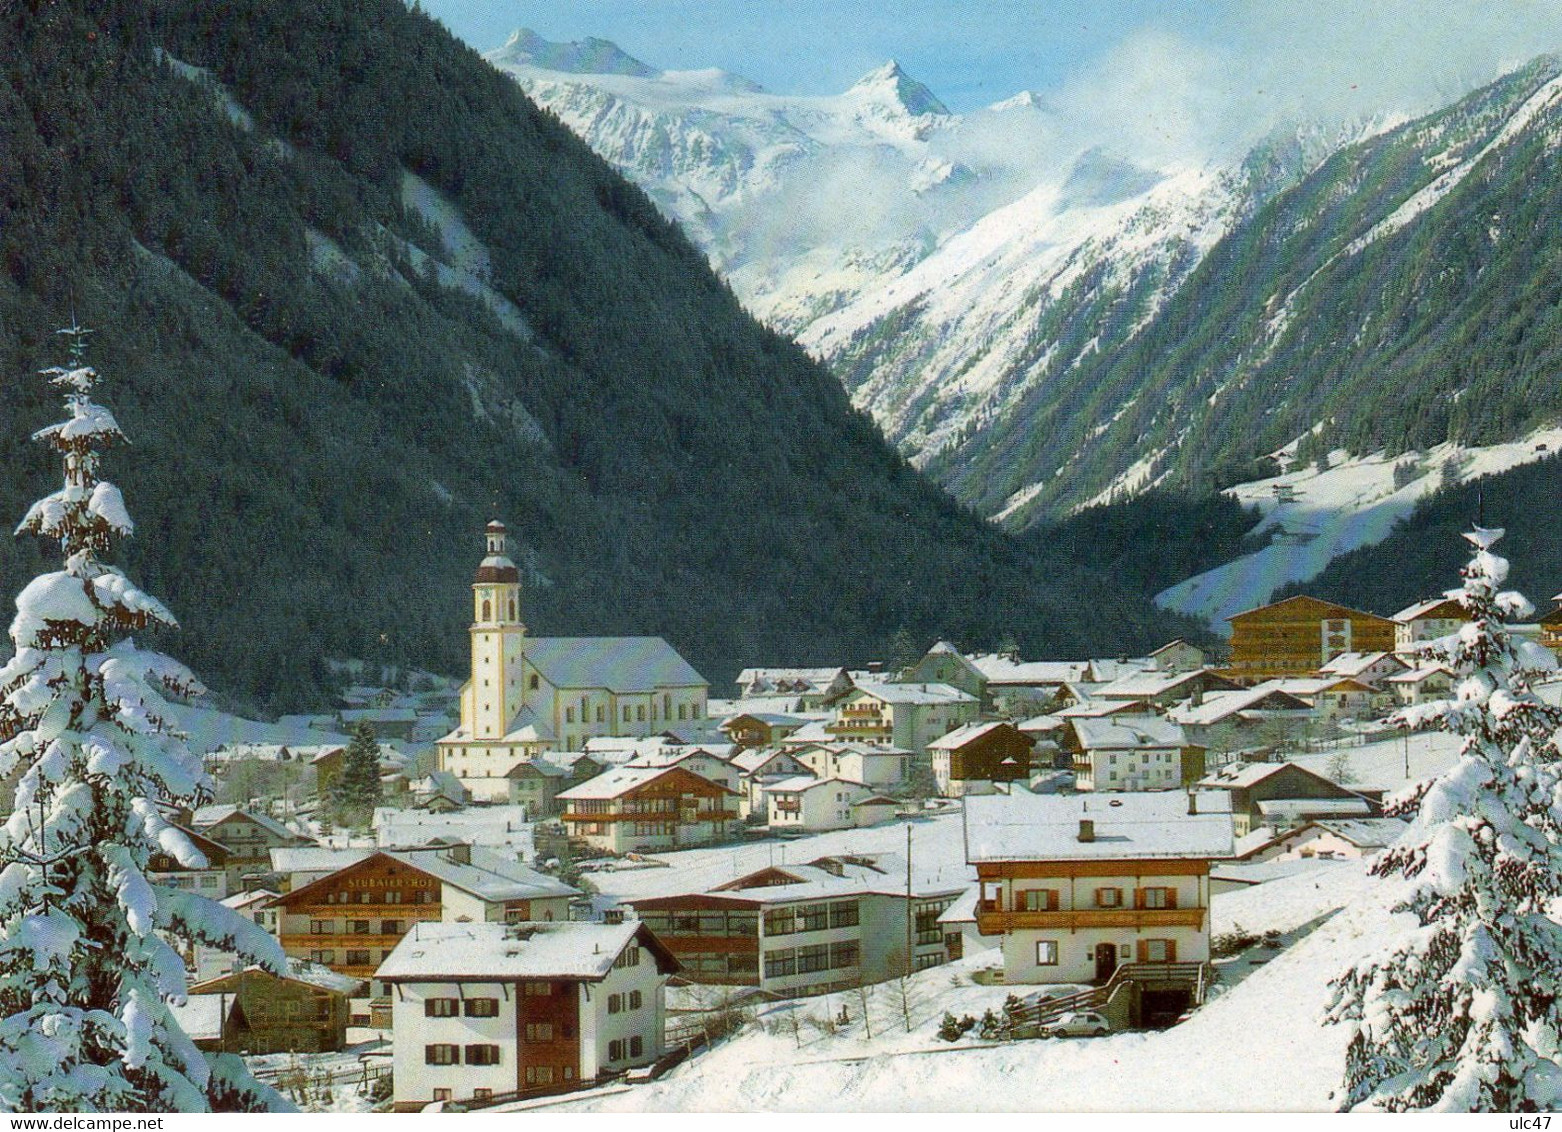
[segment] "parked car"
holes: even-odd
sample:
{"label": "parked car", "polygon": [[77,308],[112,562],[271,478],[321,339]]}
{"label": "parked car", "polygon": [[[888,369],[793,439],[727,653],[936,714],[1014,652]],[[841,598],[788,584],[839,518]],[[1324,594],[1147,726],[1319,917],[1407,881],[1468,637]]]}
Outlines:
{"label": "parked car", "polygon": [[1104,1036],[1111,1030],[1111,1024],[1103,1014],[1093,1011],[1077,1011],[1065,1014],[1057,1019],[1042,1026],[1038,1031],[1041,1037],[1066,1036]]}

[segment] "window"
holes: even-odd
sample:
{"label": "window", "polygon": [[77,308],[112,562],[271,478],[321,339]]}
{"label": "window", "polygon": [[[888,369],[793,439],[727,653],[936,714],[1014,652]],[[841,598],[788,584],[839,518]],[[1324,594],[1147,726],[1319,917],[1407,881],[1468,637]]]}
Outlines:
{"label": "window", "polygon": [[643,1040],[641,1036],[636,1035],[629,1038],[629,1057],[637,1058],[643,1055]]}
{"label": "window", "polygon": [[359,896],[358,903],[362,904],[366,904],[370,903],[372,897],[370,891],[363,891],[358,894]]}
{"label": "window", "polygon": [[1059,891],[1050,889],[1030,889],[1022,890],[1019,894],[1021,911],[1056,911],[1059,906]]}
{"label": "window", "polygon": [[489,1100],[492,1096],[492,1090],[487,1088],[475,1088],[473,1094],[473,1100]]}
{"label": "window", "polygon": [[629,992],[627,1009],[632,1010],[637,1010],[641,1008],[643,1000],[642,992],[638,990]]}
{"label": "window", "polygon": [[828,926],[828,905],[807,905],[797,909],[797,931],[808,932],[823,930]]}
{"label": "window", "polygon": [[529,1085],[551,1085],[554,1081],[554,1066],[526,1066],[525,1071],[525,1082]]}
{"label": "window", "polygon": [[427,1044],[425,1048],[425,1063],[433,1065],[451,1065],[459,1063],[459,1047],[455,1044]]}
{"label": "window", "polygon": [[855,926],[859,925],[859,912],[858,905],[854,902],[834,904],[830,906],[829,915],[830,928],[835,928]]}
{"label": "window", "polygon": [[810,973],[825,970],[829,965],[829,945],[822,945],[807,946],[800,948],[797,953],[797,973]]}
{"label": "window", "polygon": [[797,973],[796,959],[796,952],[792,949],[782,949],[770,953],[765,956],[764,964],[766,977],[777,977],[793,975]]}
{"label": "window", "polygon": [[596,722],[600,724],[605,722],[605,710],[602,705],[598,705],[595,713]]}
{"label": "window", "polygon": [[554,1040],[553,1024],[549,1023],[526,1023],[524,1032],[526,1042],[550,1042]]}
{"label": "window", "polygon": [[404,931],[403,922],[399,920],[384,920],[381,924],[381,935],[401,935]]}
{"label": "window", "polygon": [[310,933],[318,935],[325,934],[332,934],[334,929],[333,921],[325,920],[310,920]]}
{"label": "window", "polygon": [[1164,939],[1146,939],[1139,942],[1140,961],[1153,963],[1176,962],[1175,941]]}
{"label": "window", "polygon": [[371,926],[370,921],[362,920],[353,920],[349,922],[349,934],[369,934]]}
{"label": "window", "polygon": [[764,915],[764,931],[767,936],[778,936],[792,933],[797,930],[793,910],[789,908],[771,911],[767,911]]}
{"label": "window", "polygon": [[1140,907],[1144,909],[1167,909],[1176,907],[1175,891],[1165,887],[1149,887],[1140,890]]}
{"label": "window", "polygon": [[536,981],[528,981],[523,984],[523,996],[547,996],[552,994],[552,984],[548,982]]}
{"label": "window", "polygon": [[456,998],[427,998],[425,1004],[425,1017],[456,1017],[460,1010],[460,1000]]}
{"label": "window", "polygon": [[640,950],[638,946],[630,945],[618,956],[613,965],[613,969],[638,966],[640,961]]}
{"label": "window", "polygon": [[472,1044],[465,1047],[465,1060],[468,1065],[496,1065],[500,1063],[500,1047],[496,1044]]}
{"label": "window", "polygon": [[481,1017],[486,1018],[497,1017],[499,1012],[499,1000],[494,998],[472,998],[465,1001],[465,1014],[469,1017]]}
{"label": "window", "polygon": [[625,1043],[623,1040],[612,1040],[609,1044],[609,1061],[623,1060]]}
{"label": "window", "polygon": [[857,966],[859,962],[859,944],[855,941],[848,941],[830,944],[830,967],[834,969],[847,968]]}
{"label": "window", "polygon": [[1095,893],[1095,901],[1097,906],[1101,908],[1113,908],[1120,907],[1122,903],[1122,890],[1117,888],[1098,888]]}
{"label": "window", "polygon": [[565,712],[565,719],[566,723],[574,723],[574,711],[573,707],[566,707]]}
{"label": "window", "polygon": [[327,965],[336,963],[336,956],[334,950],[330,949],[324,950],[312,950],[310,953],[311,960],[314,962]]}
{"label": "window", "polygon": [[539,687],[539,679],[538,675],[534,674],[529,677],[529,688],[536,691]]}
{"label": "window", "polygon": [[399,904],[403,903],[403,895],[401,890],[397,889],[387,889],[384,894],[384,902],[390,904]]}
{"label": "window", "polygon": [[360,967],[372,965],[372,960],[370,950],[348,950],[345,954],[345,965],[350,966]]}
{"label": "window", "polygon": [[636,709],[636,719],[640,722],[644,722],[646,718],[646,709],[644,705],[639,705]]}
{"label": "window", "polygon": [[1054,966],[1059,964],[1059,946],[1056,940],[1039,940],[1036,945],[1036,965],[1041,966]]}
{"label": "window", "polygon": [[616,1014],[621,1012],[622,1008],[622,995],[614,993],[608,996],[607,1008],[609,1014]]}
{"label": "window", "polygon": [[622,722],[630,722],[631,718],[631,707],[627,704],[623,706],[622,713]]}
{"label": "window", "polygon": [[433,1101],[448,1101],[452,1099],[452,1093],[450,1089],[446,1088],[435,1088],[432,1092]]}

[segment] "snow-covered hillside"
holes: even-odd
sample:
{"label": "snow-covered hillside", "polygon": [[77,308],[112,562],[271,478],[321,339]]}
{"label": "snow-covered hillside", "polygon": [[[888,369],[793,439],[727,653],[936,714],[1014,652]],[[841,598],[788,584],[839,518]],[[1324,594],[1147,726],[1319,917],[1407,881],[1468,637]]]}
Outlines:
{"label": "snow-covered hillside", "polygon": [[[1271,539],[1265,548],[1184,581],[1156,595],[1161,607],[1208,619],[1215,628],[1225,632],[1227,617],[1264,603],[1285,584],[1313,579],[1335,556],[1382,541],[1420,500],[1442,487],[1501,472],[1557,452],[1562,445],[1562,429],[1542,430],[1512,443],[1469,449],[1451,443],[1390,458],[1382,453],[1352,459],[1342,452],[1332,453],[1326,470],[1314,467],[1232,487],[1226,494],[1263,514],[1253,533]],[[1294,453],[1294,445],[1275,454],[1285,460]]]}

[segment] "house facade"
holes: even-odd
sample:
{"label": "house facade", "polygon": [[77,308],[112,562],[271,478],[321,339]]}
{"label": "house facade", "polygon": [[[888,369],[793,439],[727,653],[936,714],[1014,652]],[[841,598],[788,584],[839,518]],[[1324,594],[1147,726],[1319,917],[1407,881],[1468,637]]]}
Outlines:
{"label": "house facade", "polygon": [[364,982],[313,964],[290,958],[287,975],[279,976],[258,967],[250,967],[190,986],[190,995],[226,995],[237,999],[243,1013],[242,1031],[233,1038],[241,1044],[231,1047],[255,1055],[283,1052],[317,1053],[345,1049],[351,997],[361,991]]}
{"label": "house facade", "polygon": [[270,849],[312,845],[313,839],[297,833],[270,816],[233,805],[215,805],[202,808],[194,812],[193,823],[199,833],[222,844],[228,851],[225,860],[228,892],[237,892],[248,886],[245,879],[268,875],[270,866]]}
{"label": "house facade", "polygon": [[1232,628],[1230,665],[1225,674],[1242,683],[1253,684],[1272,679],[1306,676],[1342,652],[1392,651],[1395,646],[1395,624],[1393,620],[1303,595],[1240,613],[1228,619]]}
{"label": "house facade", "polygon": [[907,781],[914,756],[912,751],[896,746],[884,746],[861,742],[827,742],[802,745],[792,749],[791,753],[808,771],[818,777],[841,777],[883,789],[896,789]]}
{"label": "house facade", "polygon": [[373,852],[358,861],[277,898],[272,905],[279,911],[279,940],[288,956],[311,961],[353,978],[368,979],[414,924],[439,921],[484,923],[529,920],[568,921],[570,900],[581,893],[572,887],[486,850],[465,846],[442,849]]}
{"label": "house facade", "polygon": [[947,684],[881,684],[859,683],[858,688],[840,703],[835,718],[826,728],[840,740],[896,747],[921,755],[932,740],[976,719],[979,711],[979,699]]}
{"label": "house facade", "polygon": [[966,879],[912,875],[908,901],[904,858],[884,854],[820,858],[811,863],[769,867],[707,889],[636,898],[631,903],[639,919],[662,939],[683,966],[683,976],[700,983],[755,987],[778,996],[813,995],[882,981],[905,973],[908,936],[912,954],[911,971],[948,962],[950,942],[938,919],[968,885]]}
{"label": "house facade", "polygon": [[1468,620],[1468,615],[1458,601],[1445,597],[1418,602],[1394,614],[1395,632],[1394,650],[1397,654],[1412,656],[1433,641],[1457,632]]}
{"label": "house facade", "polygon": [[1205,963],[1209,958],[1210,861],[1231,855],[1232,839],[1229,814],[1199,812],[1181,792],[1097,797],[1015,793],[969,798],[965,805],[966,853],[979,878],[976,926],[982,936],[1001,935],[1006,983],[1102,983],[1124,964]]}
{"label": "house facade", "polygon": [[1064,733],[1064,747],[1072,754],[1076,790],[1094,792],[1127,792],[1173,790],[1197,781],[1204,774],[1206,747],[1190,742],[1180,725],[1158,716],[1119,714],[1101,717],[1072,717]]}
{"label": "house facade", "polygon": [[664,1053],[665,981],[679,967],[668,951],[642,924],[548,923],[421,924],[406,936],[379,968],[376,979],[391,988],[395,1110],[413,1112],[433,1102],[485,1102],[497,1097],[538,1096],[584,1088],[614,1074],[656,1061]]}
{"label": "house facade", "polygon": [[[1203,789],[1224,791],[1230,796],[1228,805],[1235,835],[1241,838],[1283,815],[1295,815],[1293,821],[1326,815],[1365,816],[1372,810],[1371,802],[1362,795],[1294,763],[1241,763],[1222,768],[1198,783]],[[1289,807],[1274,803],[1297,803]]]}
{"label": "house facade", "polygon": [[520,618],[520,572],[507,555],[507,529],[496,521],[485,532],[487,555],[479,565],[472,587],[474,618],[470,629],[471,677],[460,693],[460,726],[436,743],[440,768],[457,776],[477,800],[503,800],[508,794],[507,773],[518,760],[549,750],[579,752],[592,736],[649,736],[674,723],[704,719],[709,684],[660,637],[532,638]]}
{"label": "house facade", "polygon": [[565,807],[562,817],[572,836],[608,853],[670,849],[706,844],[727,836],[739,819],[737,793],[682,767],[619,767],[611,768],[587,782],[558,794]]}
{"label": "house facade", "polygon": [[[817,778],[809,775],[783,779],[765,787],[767,824],[772,831],[822,832],[857,827],[859,818],[857,803],[878,796],[874,788],[863,783],[841,778]],[[865,810],[862,817],[873,816]]]}
{"label": "house facade", "polygon": [[969,794],[993,792],[995,784],[1026,780],[1030,776],[1033,739],[1010,722],[969,723],[929,743],[934,778],[939,794],[945,797],[961,797]]}

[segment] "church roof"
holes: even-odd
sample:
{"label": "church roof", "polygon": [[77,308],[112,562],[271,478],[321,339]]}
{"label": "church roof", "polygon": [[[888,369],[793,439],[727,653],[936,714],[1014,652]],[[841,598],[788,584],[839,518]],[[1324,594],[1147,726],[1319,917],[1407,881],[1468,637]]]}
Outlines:
{"label": "church roof", "polygon": [[491,555],[481,560],[474,579],[475,583],[518,583],[519,579],[518,569],[510,559],[501,555]]}
{"label": "church roof", "polygon": [[661,637],[591,637],[587,638],[528,638],[524,647],[525,658],[550,684],[561,689],[604,688],[619,694],[654,691],[663,688],[707,686],[708,682]]}

